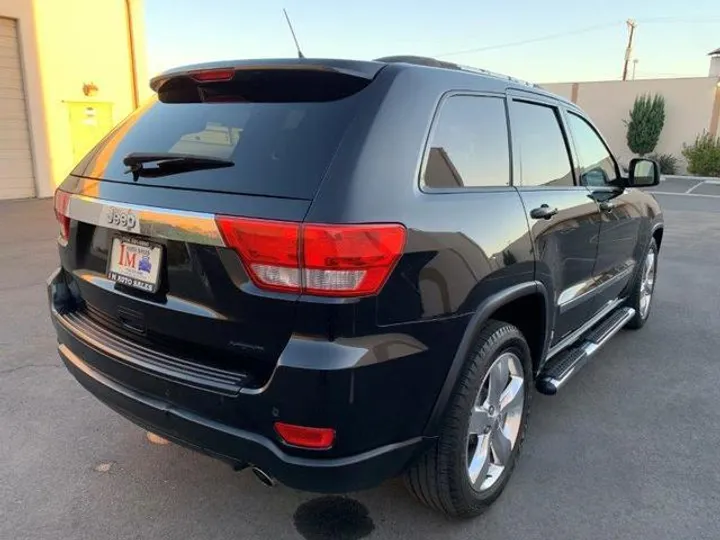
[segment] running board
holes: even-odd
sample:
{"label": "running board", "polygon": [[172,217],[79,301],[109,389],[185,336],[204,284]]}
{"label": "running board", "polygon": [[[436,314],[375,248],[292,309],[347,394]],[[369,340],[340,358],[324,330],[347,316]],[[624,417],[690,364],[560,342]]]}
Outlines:
{"label": "running board", "polygon": [[547,363],[536,382],[536,386],[539,392],[548,395],[553,395],[589,361],[591,357],[634,317],[635,309],[626,307],[618,309],[588,332],[583,338],[580,344],[561,353]]}

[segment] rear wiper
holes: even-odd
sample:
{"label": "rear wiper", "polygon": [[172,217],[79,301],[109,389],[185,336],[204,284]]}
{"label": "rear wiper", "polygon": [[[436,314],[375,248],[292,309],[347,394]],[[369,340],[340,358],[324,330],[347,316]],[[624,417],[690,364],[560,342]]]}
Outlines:
{"label": "rear wiper", "polygon": [[[123,162],[128,168],[124,173],[133,173],[133,180],[137,181],[139,177],[160,177],[195,170],[220,168],[233,166],[234,162],[226,159],[188,154],[170,153],[153,153],[133,152],[124,157]],[[143,166],[147,163],[155,163],[157,167],[147,168]]]}

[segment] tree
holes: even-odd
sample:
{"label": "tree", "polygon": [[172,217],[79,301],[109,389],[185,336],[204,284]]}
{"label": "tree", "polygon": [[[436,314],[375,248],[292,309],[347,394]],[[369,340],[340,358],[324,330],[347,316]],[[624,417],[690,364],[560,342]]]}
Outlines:
{"label": "tree", "polygon": [[665,122],[665,102],[663,96],[657,94],[653,96],[647,94],[636,97],[629,119],[625,121],[627,128],[627,146],[634,153],[642,156],[653,152],[658,143]]}

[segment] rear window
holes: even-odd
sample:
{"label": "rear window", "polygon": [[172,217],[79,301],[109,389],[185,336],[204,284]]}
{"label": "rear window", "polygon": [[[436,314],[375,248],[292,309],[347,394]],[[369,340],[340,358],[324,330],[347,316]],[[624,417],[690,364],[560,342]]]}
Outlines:
{"label": "rear window", "polygon": [[[357,113],[361,96],[358,92],[369,81],[354,79],[349,89],[346,78],[329,77],[324,80],[313,79],[316,90],[306,87],[305,81],[273,80],[266,92],[255,82],[249,92],[238,93],[235,84],[228,90],[227,82],[220,94],[209,92],[213,85],[202,85],[202,95],[213,95],[214,102],[201,102],[195,90],[189,100],[175,94],[168,100],[163,94],[135,112],[116,128],[74,171],[74,175],[112,181],[133,182],[132,174],[128,173],[122,159],[132,152],[155,153],[177,153],[228,159],[235,163],[232,167],[192,171],[154,178],[140,177],[138,183],[171,187],[306,199],[313,197],[349,125]],[[278,88],[293,88],[303,91],[277,92]]]}

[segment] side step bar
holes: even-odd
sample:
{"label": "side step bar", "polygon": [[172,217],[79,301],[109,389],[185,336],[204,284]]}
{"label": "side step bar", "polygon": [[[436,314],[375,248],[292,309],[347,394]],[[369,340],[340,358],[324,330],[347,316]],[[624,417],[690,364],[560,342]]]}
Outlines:
{"label": "side step bar", "polygon": [[539,392],[548,395],[554,395],[574,375],[588,362],[591,357],[635,315],[635,309],[626,307],[617,310],[610,315],[583,337],[580,344],[565,351],[549,361],[536,381],[536,386]]}

